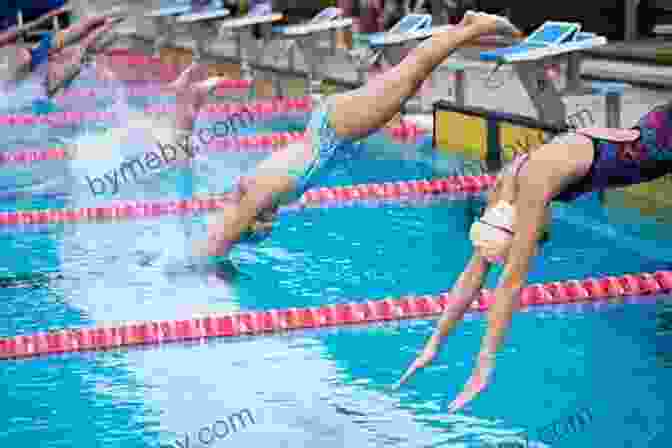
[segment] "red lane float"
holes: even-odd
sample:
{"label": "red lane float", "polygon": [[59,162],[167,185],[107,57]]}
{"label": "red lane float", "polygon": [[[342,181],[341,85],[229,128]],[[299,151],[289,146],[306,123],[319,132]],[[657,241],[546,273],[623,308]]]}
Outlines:
{"label": "red lane float", "polygon": [[[199,149],[205,149],[215,151],[226,151],[237,152],[241,151],[264,152],[269,152],[280,149],[283,145],[300,140],[305,138],[303,133],[295,132],[280,132],[274,133],[245,136],[237,136],[213,138],[207,145],[199,146]],[[68,152],[62,148],[51,148],[47,149],[31,149],[18,151],[10,153],[4,152],[0,152],[0,165],[13,163],[28,164],[51,160],[64,160],[69,159]]]}
{"label": "red lane float", "polygon": [[427,134],[430,131],[420,127],[414,123],[403,123],[399,126],[397,126],[387,129],[388,133],[394,138],[401,139],[410,139],[415,138],[419,136]]}
{"label": "red lane float", "polygon": [[[92,87],[90,88],[71,88],[58,95],[53,98],[57,104],[63,103],[65,99],[80,98],[94,98],[98,96],[103,92],[108,91],[112,92],[113,88],[101,87]],[[123,89],[126,94],[130,97],[144,97],[166,95],[166,90],[156,85],[150,86],[128,86]],[[215,91],[215,95],[228,93],[226,92],[230,90],[245,90],[252,87],[253,81],[245,80],[230,79],[221,81]]]}
{"label": "red lane float", "polygon": [[[227,201],[222,198],[198,198],[180,200],[145,202],[131,201],[119,202],[109,206],[72,209],[53,209],[0,212],[0,226],[86,222],[96,222],[102,220],[117,220],[131,218],[156,217],[161,215],[196,213],[204,211],[215,210],[226,206]],[[333,202],[353,202],[369,199],[400,199],[406,197],[426,196],[449,193],[465,193],[474,194],[482,191],[495,184],[495,176],[485,175],[481,176],[463,176],[433,180],[403,181],[378,184],[366,184],[329,188],[325,187],[309,190],[298,200],[298,205],[302,207],[319,206],[324,203]]]}
{"label": "red lane float", "polygon": [[[307,97],[304,98],[275,98],[269,101],[262,101],[245,104],[231,103],[209,104],[204,107],[203,113],[212,118],[225,117],[245,110],[252,113],[259,118],[268,117],[278,114],[294,112],[309,112],[312,107],[312,100]],[[66,126],[84,122],[113,120],[117,117],[114,112],[106,111],[70,111],[66,112],[54,112],[40,115],[26,114],[18,114],[0,115],[0,126],[35,125]],[[176,105],[154,105],[146,108],[144,112],[156,114],[174,112]]]}
{"label": "red lane float", "polygon": [[[259,101],[245,104],[241,103],[211,103],[204,106],[201,111],[200,114],[208,118],[221,118],[236,114],[246,113],[250,113],[257,117],[269,117],[278,114],[297,112],[306,113],[312,111],[312,97],[307,97],[289,98],[276,98],[266,101]],[[144,112],[155,114],[160,114],[175,113],[177,105],[173,104],[159,104],[146,107]]]}
{"label": "red lane float", "polygon": [[[200,148],[220,152],[224,151],[237,152],[243,151],[262,152],[270,152],[280,149],[286,144],[304,139],[306,134],[297,132],[279,132],[246,136],[215,137],[208,144],[200,146]],[[49,148],[47,149],[29,149],[12,152],[0,152],[0,166],[6,164],[21,164],[26,165],[34,163],[52,160],[66,160],[70,158],[65,148]],[[402,131],[398,131],[399,128],[389,128],[388,131],[393,135],[404,135]],[[417,129],[413,136],[421,135]],[[408,133],[407,137],[412,135]]]}
{"label": "red lane float", "polygon": [[[102,351],[134,346],[209,339],[210,338],[268,334],[294,330],[336,327],[406,319],[427,318],[441,314],[454,300],[448,292],[436,295],[411,296],[398,299],[389,298],[364,302],[329,305],[315,308],[294,308],[279,310],[242,312],[234,314],[215,314],[200,318],[130,323],[115,327],[97,327],[65,329],[43,333],[23,335],[0,339],[0,359],[28,358],[43,355],[97,350]],[[672,271],[659,271],[654,273],[629,274],[621,276],[530,285],[522,291],[521,307],[593,302],[631,296],[654,296],[669,293],[672,289]],[[470,312],[484,312],[492,306],[494,299],[492,291],[484,290],[471,307]]]}

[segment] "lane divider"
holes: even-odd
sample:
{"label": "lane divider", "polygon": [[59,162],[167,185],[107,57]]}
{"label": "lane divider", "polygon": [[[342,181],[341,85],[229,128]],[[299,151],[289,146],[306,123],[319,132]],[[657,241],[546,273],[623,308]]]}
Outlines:
{"label": "lane divider", "polygon": [[[223,118],[245,111],[260,118],[267,118],[279,114],[293,112],[309,112],[311,108],[311,98],[275,98],[270,100],[260,101],[247,104],[239,103],[225,103],[209,104],[204,107],[202,114],[212,118]],[[53,112],[41,115],[27,114],[6,114],[0,115],[0,126],[37,125],[48,125],[56,127],[68,126],[85,122],[109,121],[119,117],[113,111],[68,111],[66,112]],[[175,111],[175,105],[152,105],[145,108],[145,113],[161,114]]]}
{"label": "lane divider", "polygon": [[[329,305],[319,307],[243,312],[232,314],[214,314],[204,317],[174,320],[138,322],[112,327],[95,327],[63,329],[0,339],[0,359],[30,358],[44,355],[88,351],[103,351],[143,345],[151,345],[216,338],[271,334],[288,331],[329,327],[345,327],[353,325],[408,319],[421,319],[439,315],[450,306],[453,299],[448,292],[437,295],[410,296],[396,299],[389,298],[364,302]],[[659,271],[654,273],[629,274],[617,277],[592,278],[530,285],[521,292],[521,308],[534,306],[603,301],[631,296],[647,296],[653,298],[661,298],[672,290],[672,271]],[[470,312],[483,312],[488,310],[494,302],[493,292],[486,289],[472,305]]]}
{"label": "lane divider", "polygon": [[[209,118],[218,118],[227,117],[235,114],[250,113],[255,116],[266,117],[279,113],[286,113],[298,111],[306,113],[312,111],[312,98],[307,96],[302,97],[290,98],[273,98],[269,100],[259,101],[248,103],[210,103],[205,105],[198,114]],[[146,113],[159,114],[174,114],[177,108],[177,104],[155,104],[145,108]]]}
{"label": "lane divider", "polygon": [[[0,212],[0,226],[10,226],[38,224],[89,222],[154,217],[168,215],[190,214],[219,209],[226,206],[228,200],[221,198],[202,198],[162,201],[125,201],[102,207],[96,207],[69,209],[55,209],[12,211]],[[396,200],[414,197],[456,193],[477,194],[487,189],[495,183],[496,177],[488,175],[480,176],[459,176],[442,179],[363,184],[329,188],[325,187],[308,190],[294,205],[289,205],[289,210],[310,207],[328,207],[330,203],[346,202],[352,204],[374,199]]]}
{"label": "lane divider", "polygon": [[[65,102],[66,99],[81,98],[94,98],[107,92],[112,93],[117,91],[118,87],[91,87],[89,88],[70,88],[52,98],[58,104]],[[156,85],[142,86],[124,86],[123,90],[126,95],[130,97],[167,96],[165,90]],[[253,82],[248,80],[242,80],[233,79],[220,81],[218,86],[215,91],[215,95],[223,95],[227,93],[231,90],[246,90],[252,87]]]}
{"label": "lane divider", "polygon": [[[208,150],[222,152],[239,152],[243,151],[260,152],[270,152],[281,149],[283,145],[305,139],[305,134],[298,132],[278,132],[276,133],[261,134],[246,136],[237,136],[215,137],[207,144],[198,146]],[[46,149],[26,149],[13,152],[0,152],[0,165],[18,164],[27,165],[34,163],[53,160],[70,160],[71,156],[67,149],[55,147]],[[392,128],[387,128],[386,132],[397,138],[411,138],[423,135],[426,131],[416,126],[406,125]]]}
{"label": "lane divider", "polygon": [[[199,148],[204,148],[214,151],[222,151],[239,152],[243,151],[260,152],[269,152],[280,149],[283,145],[304,139],[304,134],[299,132],[276,132],[278,133],[261,134],[245,136],[240,136],[214,137],[212,141],[207,145],[200,145]],[[22,164],[27,165],[38,162],[53,160],[69,160],[72,158],[67,149],[57,147],[46,149],[31,149],[16,151],[11,153],[5,152],[0,152],[0,165],[7,164]]]}

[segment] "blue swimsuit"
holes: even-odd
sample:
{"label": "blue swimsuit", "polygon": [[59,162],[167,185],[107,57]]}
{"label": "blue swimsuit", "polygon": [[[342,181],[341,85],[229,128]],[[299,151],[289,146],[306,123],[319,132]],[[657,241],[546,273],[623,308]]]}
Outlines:
{"label": "blue swimsuit", "polygon": [[[289,198],[282,198],[288,201],[297,200],[309,189],[313,186],[317,174],[334,155],[338,148],[348,144],[350,140],[338,137],[334,129],[329,122],[330,110],[329,100],[325,98],[313,111],[307,129],[311,136],[314,158],[305,169],[299,170],[291,169],[287,172],[295,178],[296,185],[294,190]],[[271,232],[256,232],[248,231],[241,236],[239,243],[257,243],[269,237]],[[238,184],[238,190],[245,190],[244,181]],[[273,205],[271,209],[277,208]]]}
{"label": "blue swimsuit", "polygon": [[300,198],[308,189],[312,187],[315,179],[315,174],[331,159],[338,148],[350,142],[337,136],[335,131],[329,122],[330,110],[330,104],[327,98],[317,106],[312,114],[307,128],[311,135],[311,142],[315,156],[313,160],[305,170],[289,170],[290,174],[296,177],[296,189],[294,194],[296,199]]}

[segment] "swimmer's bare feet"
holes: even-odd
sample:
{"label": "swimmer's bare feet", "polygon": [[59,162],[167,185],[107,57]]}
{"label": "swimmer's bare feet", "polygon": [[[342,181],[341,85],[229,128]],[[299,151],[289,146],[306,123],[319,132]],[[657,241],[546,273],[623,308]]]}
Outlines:
{"label": "swimmer's bare feet", "polygon": [[29,49],[17,46],[16,49],[16,60],[18,67],[22,67],[29,64],[31,61],[32,57]]}
{"label": "swimmer's bare feet", "polygon": [[478,30],[479,34],[486,35],[496,34],[515,37],[522,37],[523,33],[505,17],[496,15],[468,10],[465,14],[458,26],[472,27]]}
{"label": "swimmer's bare feet", "polygon": [[192,63],[177,79],[166,87],[169,92],[176,94],[176,101],[178,108],[178,115],[193,120],[200,109],[205,103],[210,93],[216,88],[218,83],[228,78],[220,77],[208,77],[208,67],[202,64]]}

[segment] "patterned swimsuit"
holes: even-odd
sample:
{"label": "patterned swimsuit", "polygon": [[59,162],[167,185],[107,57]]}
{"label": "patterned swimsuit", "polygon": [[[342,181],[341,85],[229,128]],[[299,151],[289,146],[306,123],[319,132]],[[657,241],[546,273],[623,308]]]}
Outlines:
{"label": "patterned swimsuit", "polygon": [[[647,182],[668,174],[672,173],[672,103],[654,109],[641,118],[634,128],[640,132],[640,136],[637,140],[630,142],[617,142],[585,135],[593,140],[594,158],[588,173],[580,180],[568,186],[559,194],[552,199],[563,202],[570,202],[587,193],[617,187],[622,187]],[[516,158],[513,165],[519,168],[529,157],[525,154]],[[584,135],[578,130],[577,134]]]}

